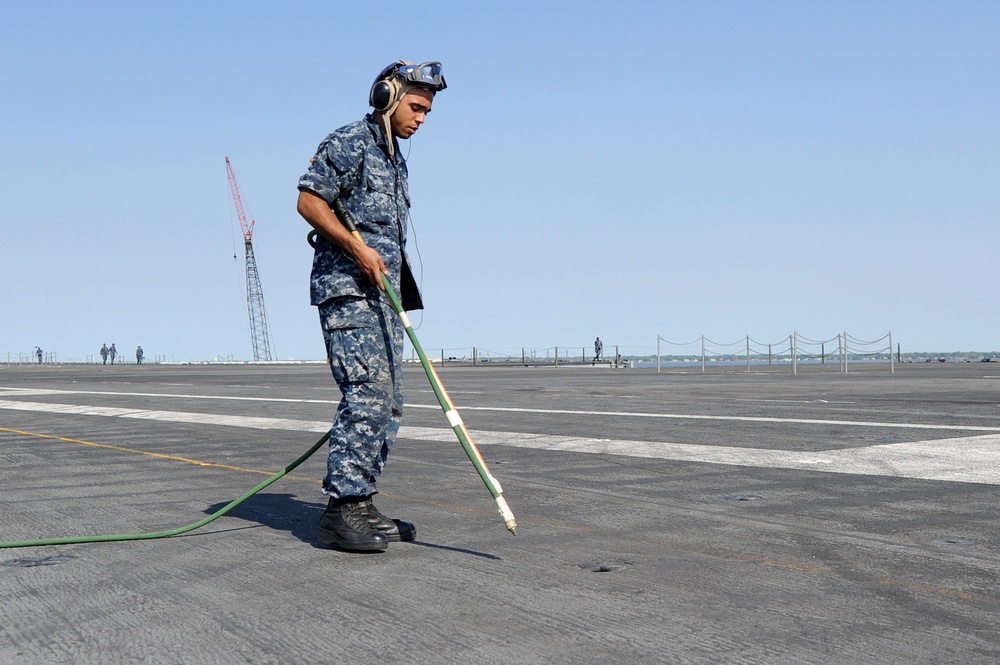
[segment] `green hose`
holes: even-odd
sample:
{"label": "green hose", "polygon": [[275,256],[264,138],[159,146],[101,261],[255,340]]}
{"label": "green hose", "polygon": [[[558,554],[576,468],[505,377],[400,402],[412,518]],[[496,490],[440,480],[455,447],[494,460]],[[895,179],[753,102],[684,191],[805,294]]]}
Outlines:
{"label": "green hose", "polygon": [[[437,399],[461,445],[495,501],[506,528],[512,534],[516,535],[516,520],[508,505],[499,482],[490,474],[485,461],[474,442],[464,422],[426,355],[414,331],[411,323],[402,305],[387,276],[383,273],[382,278],[385,293],[399,318],[413,346],[416,351]],[[357,234],[356,228],[353,233]]]}
{"label": "green hose", "polygon": [[165,531],[143,533],[52,538],[42,539],[0,542],[0,549],[5,548],[43,546],[68,544],[157,539],[180,535],[202,527],[222,516],[254,495],[289,473],[311,456],[331,437],[328,431],[306,452],[293,462],[222,508],[203,519],[188,525]]}

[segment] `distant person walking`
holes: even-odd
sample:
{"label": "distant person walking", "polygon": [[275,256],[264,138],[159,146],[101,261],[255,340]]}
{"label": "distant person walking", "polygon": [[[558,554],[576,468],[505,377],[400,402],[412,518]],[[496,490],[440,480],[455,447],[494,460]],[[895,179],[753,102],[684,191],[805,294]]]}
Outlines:
{"label": "distant person walking", "polygon": [[102,358],[102,364],[107,364],[108,354],[109,356],[109,351],[105,342],[101,347],[100,354]]}
{"label": "distant person walking", "polygon": [[138,346],[136,350],[136,357],[137,365],[141,365],[144,357],[144,353],[141,346]]}
{"label": "distant person walking", "polygon": [[109,349],[109,354],[112,366],[114,363],[117,355],[117,351],[114,343],[113,342]]}
{"label": "distant person walking", "polygon": [[38,365],[43,363],[43,351],[40,347],[36,347],[36,351],[37,361]]}
{"label": "distant person walking", "polygon": [[595,354],[594,361],[595,362],[599,361],[603,353],[603,343],[598,336],[594,343],[594,350]]}

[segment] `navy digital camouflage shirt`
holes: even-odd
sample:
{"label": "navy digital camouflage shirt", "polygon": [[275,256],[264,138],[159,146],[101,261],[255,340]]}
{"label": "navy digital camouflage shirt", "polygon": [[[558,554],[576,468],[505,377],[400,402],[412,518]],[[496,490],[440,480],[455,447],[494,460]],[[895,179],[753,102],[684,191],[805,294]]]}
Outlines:
{"label": "navy digital camouflage shirt", "polygon": [[[307,190],[321,197],[330,205],[339,197],[351,214],[366,244],[378,251],[387,267],[390,281],[398,294],[409,201],[406,164],[398,150],[390,158],[385,136],[373,116],[369,113],[364,119],[347,125],[333,132],[321,142],[307,172],[299,179],[298,190]],[[349,296],[379,298],[377,288],[363,273],[349,254],[320,234],[316,241],[311,277],[311,305],[318,305],[332,298]]]}

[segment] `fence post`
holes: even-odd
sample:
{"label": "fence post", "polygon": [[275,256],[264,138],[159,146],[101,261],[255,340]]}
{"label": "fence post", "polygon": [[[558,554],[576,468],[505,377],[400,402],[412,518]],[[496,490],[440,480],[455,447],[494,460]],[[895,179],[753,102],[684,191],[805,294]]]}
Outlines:
{"label": "fence post", "polygon": [[657,373],[660,373],[661,367],[661,353],[660,342],[661,338],[657,333]]}
{"label": "fence post", "polygon": [[701,339],[702,373],[705,373],[706,363],[705,335],[701,335]]}
{"label": "fence post", "polygon": [[558,346],[556,346],[555,349],[555,356],[554,367],[558,367],[559,363]]}
{"label": "fence post", "polygon": [[750,373],[750,352],[749,335],[746,338],[746,352],[747,368],[747,372]]}
{"label": "fence post", "polygon": [[894,374],[894,362],[892,350],[892,334],[890,330],[888,334],[889,340],[889,345],[890,367],[890,372]]}
{"label": "fence post", "polygon": [[790,338],[790,346],[792,358],[792,374],[795,375],[797,374],[797,347],[796,342],[797,332],[794,330]]}
{"label": "fence post", "polygon": [[849,357],[848,340],[848,336],[845,330],[843,334],[844,336],[844,372],[845,374],[849,373]]}

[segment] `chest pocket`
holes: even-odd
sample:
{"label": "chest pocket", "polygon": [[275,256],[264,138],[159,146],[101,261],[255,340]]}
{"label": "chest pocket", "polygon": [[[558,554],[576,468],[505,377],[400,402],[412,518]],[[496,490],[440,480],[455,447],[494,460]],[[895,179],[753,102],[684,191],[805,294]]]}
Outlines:
{"label": "chest pocket", "polygon": [[388,165],[374,161],[369,161],[365,166],[365,177],[367,187],[370,191],[392,197],[395,193],[396,179],[396,174]]}
{"label": "chest pocket", "polygon": [[378,225],[395,224],[406,215],[406,211],[409,207],[408,189],[404,171],[398,174],[392,166],[383,160],[372,159],[365,162],[364,171],[364,180],[366,187],[366,193],[371,203],[370,210],[370,218],[373,223]]}

